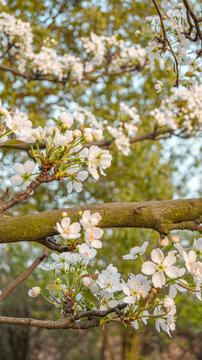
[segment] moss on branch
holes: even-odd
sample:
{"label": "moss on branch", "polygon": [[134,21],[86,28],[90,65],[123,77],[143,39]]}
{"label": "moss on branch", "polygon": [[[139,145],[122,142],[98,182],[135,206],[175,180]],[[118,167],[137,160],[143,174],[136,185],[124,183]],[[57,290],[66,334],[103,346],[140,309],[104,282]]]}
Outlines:
{"label": "moss on branch", "polygon": [[168,234],[171,230],[182,229],[201,231],[200,221],[202,216],[202,198],[196,199],[174,200],[159,201],[141,202],[108,203],[96,205],[92,205],[59,210],[56,210],[34,214],[13,217],[3,216],[0,217],[0,243],[7,243],[25,241],[31,241],[40,242],[46,237],[58,234],[55,227],[57,221],[60,221],[62,212],[66,211],[71,220],[74,221],[79,211],[89,210],[92,212],[99,212],[103,216],[99,226],[103,228],[119,228],[124,227],[147,228],[156,230],[161,234]]}

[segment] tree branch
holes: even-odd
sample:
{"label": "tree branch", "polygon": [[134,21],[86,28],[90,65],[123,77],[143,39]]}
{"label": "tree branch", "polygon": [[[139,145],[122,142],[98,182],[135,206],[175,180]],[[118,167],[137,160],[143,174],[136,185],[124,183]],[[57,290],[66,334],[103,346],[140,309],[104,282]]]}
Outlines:
{"label": "tree branch", "polygon": [[[62,319],[56,321],[36,320],[38,319],[26,318],[0,317],[0,323],[8,324],[23,325],[35,326],[40,328],[55,329],[65,329],[69,328],[78,329],[85,329],[94,327],[100,325],[100,318],[106,316],[111,313],[115,312],[119,318],[120,316],[120,310],[125,308],[128,304],[120,304],[115,307],[103,311],[97,310],[91,310],[84,312],[76,314],[68,318]],[[89,318],[89,321],[77,321],[82,318]],[[96,317],[90,320],[94,316]]]}
{"label": "tree branch", "polygon": [[[183,0],[183,2],[186,8],[187,13],[187,17],[190,28],[188,34],[185,33],[185,37],[187,34],[187,38],[192,41],[194,42],[198,40],[198,37],[201,41],[202,39],[202,32],[201,32],[199,24],[202,20],[201,18],[197,18],[197,17],[191,8],[188,1],[187,0]],[[196,34],[195,38],[191,38],[190,35],[194,27],[192,23],[190,18],[192,18],[193,21],[195,26]]]}
{"label": "tree branch", "polygon": [[[156,130],[141,135],[135,136],[136,137],[130,139],[130,144],[146,140],[156,141],[164,139],[165,140],[171,137],[172,135],[184,138],[189,138],[194,136],[193,133],[187,136],[183,135],[184,131],[184,127],[179,134],[174,130],[170,128],[166,128],[168,129],[154,129]],[[31,146],[29,143],[11,144],[8,143],[0,144],[0,148],[10,149],[12,150],[29,151],[31,150]],[[114,140],[100,140],[102,141],[98,141],[90,143],[86,143],[85,146],[88,147],[95,145],[101,147],[106,147],[108,148],[113,144]],[[42,143],[39,144],[40,149],[44,149],[45,145]],[[35,144],[33,144],[33,147],[36,148]]]}
{"label": "tree branch", "polygon": [[161,234],[168,234],[171,230],[181,229],[185,230],[198,231],[202,232],[200,224],[202,213],[202,198],[196,199],[172,200],[140,202],[106,203],[95,205],[91,205],[51,211],[14,217],[4,216],[0,216],[0,243],[9,243],[25,241],[33,241],[43,243],[44,239],[57,234],[56,227],[56,222],[61,220],[62,214],[65,210],[73,222],[77,216],[79,211],[89,210],[93,213],[98,211],[102,217],[99,226],[103,228],[121,228],[125,227],[144,228],[154,229]]}
{"label": "tree branch", "polygon": [[11,292],[23,282],[37,267],[49,254],[49,252],[46,248],[46,250],[42,252],[40,256],[22,273],[15,279],[5,288],[3,288],[1,293],[0,296],[0,302],[2,302],[7,296],[10,292]]}
{"label": "tree branch", "polygon": [[[159,41],[163,43],[163,51],[167,50],[166,49],[166,43],[167,43],[171,53],[172,53],[175,62],[176,74],[176,81],[175,86],[178,87],[179,85],[179,76],[178,61],[176,56],[173,50],[169,40],[167,36],[163,21],[163,18],[158,6],[156,0],[152,0],[153,3],[159,16],[162,29],[163,33],[163,40]],[[157,36],[156,38],[159,40],[159,39]]]}

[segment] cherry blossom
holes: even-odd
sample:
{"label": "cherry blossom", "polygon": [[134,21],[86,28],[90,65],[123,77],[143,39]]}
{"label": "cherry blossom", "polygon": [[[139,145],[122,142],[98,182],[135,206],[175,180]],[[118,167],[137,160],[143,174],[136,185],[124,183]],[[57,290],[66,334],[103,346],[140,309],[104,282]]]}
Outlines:
{"label": "cherry blossom", "polygon": [[167,256],[164,259],[164,254],[159,248],[155,249],[151,252],[151,258],[153,262],[149,261],[146,261],[142,266],[142,272],[147,275],[152,275],[152,281],[155,287],[160,288],[166,283],[166,279],[164,275],[164,272],[169,277],[173,279],[184,275],[185,271],[185,269],[174,266],[172,265],[176,262],[176,258],[173,253],[174,252],[169,252]]}
{"label": "cherry blossom", "polygon": [[16,173],[16,175],[13,175],[10,179],[10,181],[11,185],[16,186],[23,184],[23,188],[26,189],[26,188],[35,177],[35,175],[31,175],[35,168],[35,164],[33,161],[27,160],[23,165],[20,163],[16,163],[13,165],[13,169]]}
{"label": "cherry blossom", "polygon": [[89,226],[95,226],[100,222],[101,218],[100,214],[98,213],[94,213],[91,215],[89,210],[85,210],[82,215],[82,218],[79,220],[82,226],[85,228]]}
{"label": "cherry blossom", "polygon": [[123,302],[130,304],[134,304],[141,296],[144,297],[147,295],[150,289],[150,281],[147,281],[147,277],[144,276],[140,274],[136,275],[131,274],[129,279],[127,283],[122,285],[122,289],[125,295],[127,295],[128,296],[124,297]]}
{"label": "cherry blossom", "polygon": [[102,243],[99,239],[101,238],[103,234],[103,230],[102,230],[99,228],[91,226],[87,226],[85,230],[85,239],[86,243],[90,245],[90,246],[95,248],[98,249],[102,247]]}
{"label": "cherry blossom", "polygon": [[97,169],[99,168],[101,174],[104,175],[103,169],[110,167],[112,159],[112,156],[110,155],[108,150],[102,150],[97,146],[91,146],[89,150],[88,157],[89,162],[88,165],[88,169],[92,176],[97,180],[98,180],[99,176]]}
{"label": "cherry blossom", "polygon": [[137,246],[131,249],[129,254],[123,256],[123,259],[126,260],[134,260],[139,257],[137,256],[139,255],[143,255],[145,252],[147,248],[148,244],[148,242],[144,242],[142,246],[140,247]]}
{"label": "cherry blossom", "polygon": [[35,287],[31,288],[28,292],[28,294],[30,297],[34,297],[33,298],[38,296],[40,294],[41,290],[41,288],[39,287]]}
{"label": "cherry blossom", "polygon": [[86,244],[84,243],[79,246],[79,253],[85,260],[89,260],[89,261],[95,258],[95,257],[97,253],[97,251],[93,248],[90,247]]}
{"label": "cherry blossom", "polygon": [[58,234],[59,232],[62,237],[62,238],[66,240],[71,239],[77,239],[81,236],[80,232],[81,228],[80,224],[77,222],[70,224],[71,221],[69,217],[66,217],[61,220],[61,223],[57,222],[56,226],[57,228]]}

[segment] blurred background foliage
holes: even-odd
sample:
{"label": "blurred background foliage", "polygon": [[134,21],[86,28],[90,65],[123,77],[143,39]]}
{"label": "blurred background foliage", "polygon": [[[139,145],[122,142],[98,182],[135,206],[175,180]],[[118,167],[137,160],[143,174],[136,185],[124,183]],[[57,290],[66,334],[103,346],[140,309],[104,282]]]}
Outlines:
{"label": "blurred background foliage", "polygon": [[[122,201],[141,201],[170,199],[180,197],[200,196],[200,182],[197,177],[200,160],[200,145],[194,140],[171,140],[161,142],[146,141],[133,144],[131,154],[126,158],[114,147],[112,151],[113,157],[112,167],[108,169],[106,177],[101,177],[98,183],[90,179],[84,184],[84,191],[80,194],[67,195],[65,183],[41,186],[31,199],[11,210],[8,215],[24,214],[91,203]],[[106,76],[96,84],[87,82],[74,86],[68,81],[66,85],[41,81],[28,81],[0,70],[0,96],[3,103],[27,112],[35,125],[42,124],[51,117],[55,110],[55,105],[68,107],[71,102],[75,102],[92,110],[99,119],[115,119],[121,101],[137,108],[143,119],[139,134],[154,130],[154,125],[147,114],[155,106],[159,105],[163,96],[169,96],[169,89],[161,95],[155,93],[154,82],[165,78],[165,73],[156,62],[155,68],[144,68],[141,72],[115,77]],[[90,32],[107,35],[118,34],[130,43],[139,43],[145,47],[147,38],[135,35],[135,30],[143,30],[146,35],[150,35],[144,18],[156,13],[151,1],[143,0],[84,0],[7,0],[7,6],[1,9],[17,16],[23,20],[31,22],[34,34],[36,50],[42,45],[44,40],[50,37],[57,41],[57,50],[62,54],[66,52],[83,56],[78,37],[89,36]],[[53,331],[15,327],[5,325],[0,327],[0,359],[24,360],[29,359],[69,359],[73,360],[88,359],[122,359],[164,359],[163,351],[169,350],[170,342],[166,335],[158,335],[152,322],[149,327],[135,333],[132,329],[118,328],[95,329],[77,332],[68,330]],[[137,270],[133,261],[121,262],[122,255],[128,252],[130,248],[149,240],[150,248],[158,243],[158,234],[151,230],[135,229],[105,230],[103,247],[98,264],[106,265],[112,262],[126,274]],[[52,311],[52,307],[39,299],[34,300],[27,296],[28,289],[33,286],[44,286],[51,275],[37,268],[31,276],[8,296],[0,305],[0,314],[6,316],[30,316],[51,319],[58,317],[58,313]],[[3,245],[0,250],[0,288],[4,287],[28,267],[41,251],[41,246],[34,244],[25,244]],[[198,303],[186,297],[180,296],[177,301],[180,315],[177,324],[177,330],[173,337],[177,341],[191,341],[199,335],[201,309]],[[12,162],[23,162],[27,157],[27,153],[4,150],[0,155],[0,188],[3,192],[10,183],[4,178],[12,175]],[[197,234],[185,232],[180,236],[187,241],[192,241]],[[172,72],[170,72],[170,83],[174,82]],[[185,359],[184,352],[179,359]],[[169,61],[165,69],[171,67]],[[166,73],[167,82],[169,80],[168,71]]]}

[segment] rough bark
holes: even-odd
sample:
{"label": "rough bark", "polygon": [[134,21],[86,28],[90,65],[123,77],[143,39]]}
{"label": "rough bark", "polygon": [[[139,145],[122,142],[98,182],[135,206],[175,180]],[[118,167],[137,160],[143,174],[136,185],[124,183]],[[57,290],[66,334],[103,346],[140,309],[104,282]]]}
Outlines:
{"label": "rough bark", "polygon": [[5,216],[0,216],[0,243],[8,243],[24,241],[29,241],[42,242],[47,237],[58,234],[55,226],[57,221],[60,221],[62,212],[65,210],[73,222],[77,216],[79,211],[90,210],[91,213],[98,212],[102,215],[102,219],[98,226],[105,228],[120,228],[124,227],[147,228],[156,230],[161,234],[167,234],[171,231],[177,229],[197,231],[202,232],[202,226],[200,225],[202,220],[202,198],[197,199],[173,200],[162,201],[110,203],[77,207],[66,209],[56,210],[34,214],[13,217]]}

